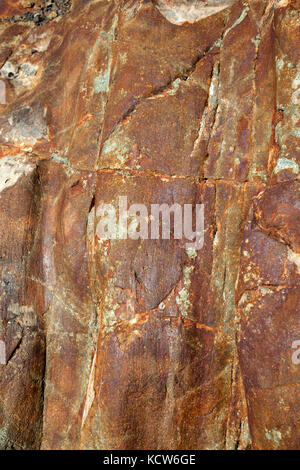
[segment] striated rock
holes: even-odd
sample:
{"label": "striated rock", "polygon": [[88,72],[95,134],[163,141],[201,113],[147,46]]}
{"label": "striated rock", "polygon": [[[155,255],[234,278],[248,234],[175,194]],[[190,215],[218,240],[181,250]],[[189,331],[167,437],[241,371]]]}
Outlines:
{"label": "striated rock", "polygon": [[[77,0],[47,0],[35,2],[2,0],[0,8],[0,80],[6,96],[0,107],[0,448],[12,449],[298,449],[300,444],[298,419],[300,367],[294,360],[295,342],[299,341],[300,217],[299,156],[299,0],[209,0],[107,1]],[[188,238],[126,239],[103,240],[96,234],[101,203],[118,207],[120,196],[127,197],[128,204],[143,204],[149,211],[151,204],[204,204],[204,243],[200,250],[187,249]]]}

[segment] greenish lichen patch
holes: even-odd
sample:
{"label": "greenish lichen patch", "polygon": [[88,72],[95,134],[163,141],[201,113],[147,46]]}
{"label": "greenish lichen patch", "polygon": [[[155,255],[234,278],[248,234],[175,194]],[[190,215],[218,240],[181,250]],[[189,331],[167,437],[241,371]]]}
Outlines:
{"label": "greenish lichen patch", "polygon": [[103,93],[107,92],[109,87],[110,74],[109,70],[105,70],[107,71],[101,72],[95,77],[94,82],[94,90],[96,94]]}
{"label": "greenish lichen patch", "polygon": [[282,438],[282,435],[280,431],[276,429],[271,429],[273,430],[266,430],[265,433],[266,438],[271,441],[275,443],[277,447],[279,445]]}
{"label": "greenish lichen patch", "polygon": [[277,174],[282,171],[285,170],[291,170],[293,173],[298,174],[299,172],[299,166],[295,161],[282,157],[284,158],[279,158],[279,159],[274,170],[274,173]]}
{"label": "greenish lichen patch", "polygon": [[176,302],[183,317],[187,317],[192,307],[192,304],[190,300],[191,275],[194,270],[194,266],[186,266],[183,270],[183,281],[184,287],[178,292],[178,296],[176,296]]}
{"label": "greenish lichen patch", "polygon": [[56,153],[54,153],[51,155],[51,159],[54,161],[62,164],[65,170],[68,175],[69,176],[74,173],[74,170],[73,170],[69,161],[67,158],[63,157]]}
{"label": "greenish lichen patch", "polygon": [[195,259],[197,256],[197,251],[195,249],[191,248],[187,248],[186,251],[187,256],[191,259]]}
{"label": "greenish lichen patch", "polygon": [[128,160],[132,148],[132,144],[129,138],[126,136],[124,131],[120,125],[119,125],[113,134],[105,143],[102,150],[101,157],[99,168],[103,167],[114,168],[119,168],[120,164],[125,165]]}

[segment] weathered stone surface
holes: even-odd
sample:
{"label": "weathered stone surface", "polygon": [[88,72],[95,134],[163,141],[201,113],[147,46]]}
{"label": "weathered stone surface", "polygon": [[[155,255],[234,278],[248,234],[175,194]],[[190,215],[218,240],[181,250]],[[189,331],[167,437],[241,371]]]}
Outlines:
{"label": "weathered stone surface", "polygon": [[[0,109],[0,449],[297,449],[300,445],[300,429],[298,421],[300,366],[292,362],[293,342],[300,340],[299,319],[300,254],[299,117],[299,0],[161,0],[155,1],[127,0],[18,1],[2,0],[0,10],[0,83],[5,85],[6,101]],[[186,239],[100,240],[96,233],[100,203],[118,204],[118,196],[127,196],[129,204],[204,204],[204,245],[197,253],[186,249]]]}

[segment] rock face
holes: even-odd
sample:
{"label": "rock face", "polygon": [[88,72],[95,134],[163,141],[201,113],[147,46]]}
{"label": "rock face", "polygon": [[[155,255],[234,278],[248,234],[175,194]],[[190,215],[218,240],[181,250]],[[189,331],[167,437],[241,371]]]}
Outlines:
{"label": "rock face", "polygon": [[[295,342],[300,341],[300,194],[299,167],[300,41],[298,0],[208,0],[108,1],[82,0],[22,1],[2,0],[0,7],[0,113],[0,448],[12,449],[299,449],[300,366],[295,359]],[[103,203],[117,205],[119,196],[126,196],[129,204],[204,204],[204,246],[198,251],[186,250],[186,240],[99,239],[96,234],[98,207]]]}

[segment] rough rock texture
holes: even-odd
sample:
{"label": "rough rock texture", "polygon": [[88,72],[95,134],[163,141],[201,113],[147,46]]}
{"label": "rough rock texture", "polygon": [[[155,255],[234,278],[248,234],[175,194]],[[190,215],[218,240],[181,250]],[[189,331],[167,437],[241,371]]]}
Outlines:
{"label": "rough rock texture", "polygon": [[[0,447],[6,449],[299,449],[300,366],[292,363],[292,342],[300,339],[300,228],[299,135],[300,73],[299,0],[118,1],[80,0],[24,1],[0,0],[0,77],[6,87],[6,104],[0,104]],[[129,203],[205,203],[205,237],[203,249],[191,254],[185,250],[185,240],[130,240],[100,241],[95,234],[97,219],[95,210],[101,202],[115,203],[119,195],[127,195]]]}

